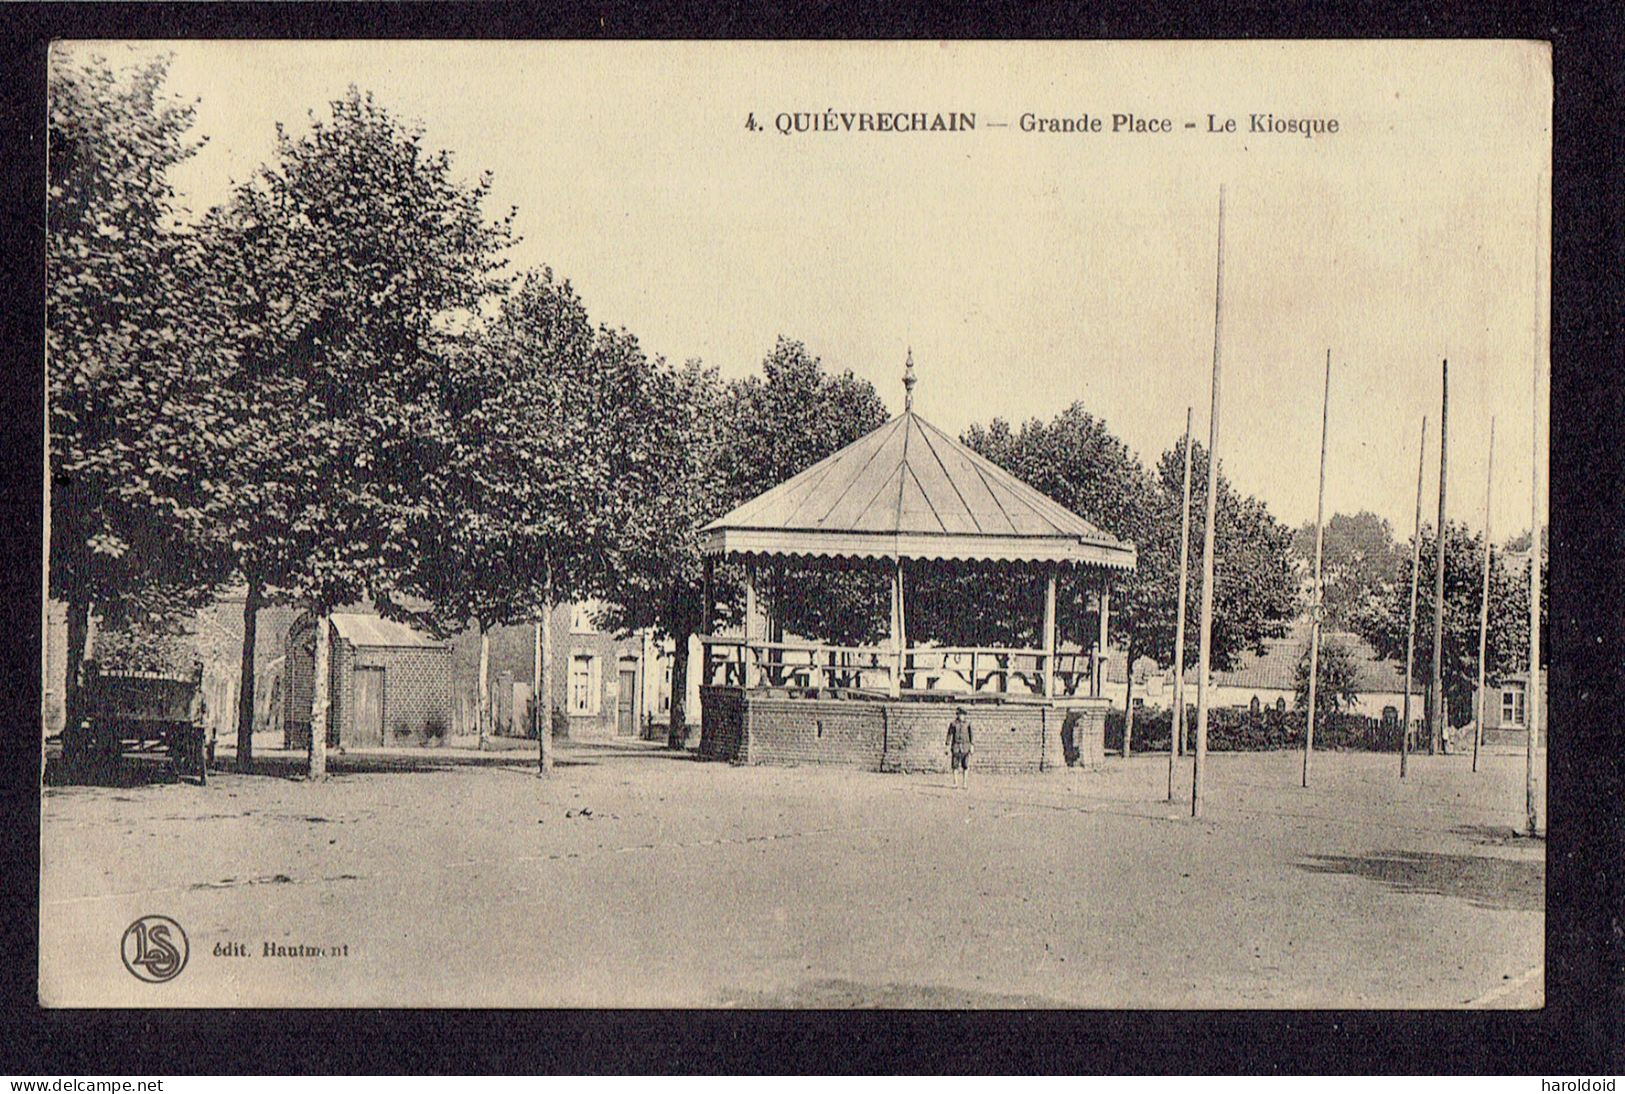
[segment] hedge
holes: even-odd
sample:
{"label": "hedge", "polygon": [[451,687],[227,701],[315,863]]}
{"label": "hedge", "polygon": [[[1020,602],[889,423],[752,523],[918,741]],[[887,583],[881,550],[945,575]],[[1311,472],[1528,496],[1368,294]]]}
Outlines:
{"label": "hedge", "polygon": [[[1208,748],[1212,751],[1260,751],[1302,748],[1305,731],[1305,711],[1292,709],[1281,712],[1267,706],[1255,714],[1249,708],[1213,708],[1209,713]],[[1316,749],[1398,752],[1400,745],[1400,724],[1351,713],[1329,713],[1316,718]],[[1135,716],[1133,751],[1165,751],[1169,748],[1172,712],[1164,709],[1140,709]],[[1105,732],[1105,750],[1121,752],[1125,719],[1124,712],[1114,709],[1107,713]],[[1194,703],[1187,712],[1186,748],[1194,747],[1196,716]]]}

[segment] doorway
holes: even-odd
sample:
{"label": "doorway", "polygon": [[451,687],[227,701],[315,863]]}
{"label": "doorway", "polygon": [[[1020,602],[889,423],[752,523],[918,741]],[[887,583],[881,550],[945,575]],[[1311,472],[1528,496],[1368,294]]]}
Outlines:
{"label": "doorway", "polygon": [[378,667],[359,667],[354,670],[355,715],[353,744],[359,747],[383,745],[385,669]]}
{"label": "doorway", "polygon": [[616,736],[636,736],[636,669],[621,668],[618,675],[619,683],[617,705]]}

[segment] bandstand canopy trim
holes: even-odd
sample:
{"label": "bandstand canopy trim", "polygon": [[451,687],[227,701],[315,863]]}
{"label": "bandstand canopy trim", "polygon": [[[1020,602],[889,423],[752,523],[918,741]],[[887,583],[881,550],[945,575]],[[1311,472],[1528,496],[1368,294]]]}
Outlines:
{"label": "bandstand canopy trim", "polygon": [[701,534],[705,555],[769,555],[1081,564],[1128,571],[1136,566],[1135,548],[1118,540],[925,421],[910,409],[820,462],[713,521]]}

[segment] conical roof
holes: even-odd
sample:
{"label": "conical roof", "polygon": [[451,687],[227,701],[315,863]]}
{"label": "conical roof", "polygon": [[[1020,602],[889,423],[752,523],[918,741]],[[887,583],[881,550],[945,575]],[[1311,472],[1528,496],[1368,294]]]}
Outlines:
{"label": "conical roof", "polygon": [[705,553],[1065,562],[1131,569],[1135,564],[1135,551],[908,410],[846,447],[706,526],[702,540]]}

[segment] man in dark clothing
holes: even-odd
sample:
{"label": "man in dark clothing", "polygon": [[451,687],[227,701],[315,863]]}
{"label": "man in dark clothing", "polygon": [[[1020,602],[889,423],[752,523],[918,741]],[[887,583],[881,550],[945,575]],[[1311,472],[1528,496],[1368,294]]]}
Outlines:
{"label": "man in dark clothing", "polygon": [[948,728],[945,743],[950,753],[952,780],[955,787],[964,788],[968,781],[968,765],[970,756],[973,751],[973,732],[964,707],[959,707]]}

